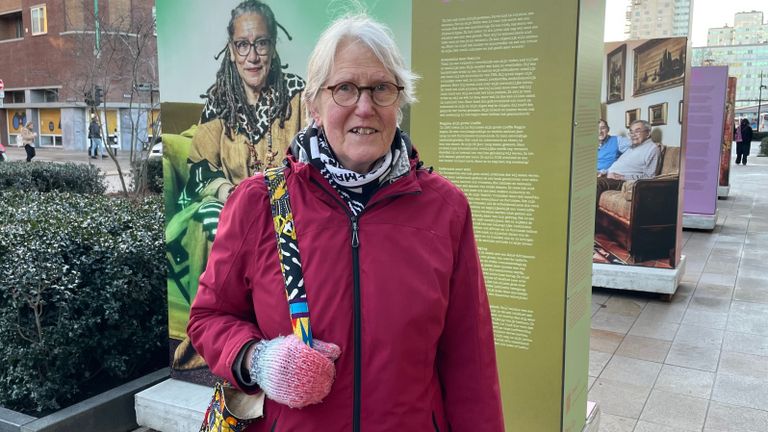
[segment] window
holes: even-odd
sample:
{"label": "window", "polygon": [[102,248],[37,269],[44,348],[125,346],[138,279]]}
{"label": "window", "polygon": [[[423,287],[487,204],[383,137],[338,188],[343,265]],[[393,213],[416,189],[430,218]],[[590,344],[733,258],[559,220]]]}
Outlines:
{"label": "window", "polygon": [[14,12],[0,15],[0,41],[5,40],[16,39],[23,38],[23,28],[22,15],[21,11]]}
{"label": "window", "polygon": [[31,29],[32,35],[36,35],[43,34],[47,33],[47,24],[46,5],[40,5],[31,7]]}
{"label": "window", "polygon": [[58,89],[45,89],[44,92],[43,98],[44,102],[49,103],[58,102],[59,100],[58,98],[59,94]]}
{"label": "window", "polygon": [[25,103],[25,93],[23,90],[17,91],[13,91],[5,90],[5,97],[4,102],[8,104],[13,103]]}

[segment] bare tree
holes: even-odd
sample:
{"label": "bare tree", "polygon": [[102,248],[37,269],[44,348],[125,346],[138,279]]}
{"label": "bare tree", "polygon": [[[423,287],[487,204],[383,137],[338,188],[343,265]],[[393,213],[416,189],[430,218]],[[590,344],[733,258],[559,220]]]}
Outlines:
{"label": "bare tree", "polygon": [[[90,102],[93,111],[106,111],[108,100],[114,100],[116,95],[120,95],[127,105],[130,128],[130,167],[126,167],[133,176],[133,194],[143,194],[147,192],[148,155],[155,140],[149,140],[147,132],[150,127],[156,137],[160,127],[160,117],[153,114],[159,105],[152,93],[158,90],[156,82],[158,76],[155,22],[150,6],[126,11],[120,16],[113,11],[107,14],[97,10],[90,0],[82,0],[81,6],[87,17],[81,31],[71,31],[71,54],[75,60],[69,85],[73,94]],[[110,125],[107,120],[101,124],[101,132],[107,152],[116,167],[124,195],[130,194],[126,179],[127,175],[109,142],[109,131],[116,125]],[[101,89],[103,96],[98,106],[93,103],[97,87]]]}

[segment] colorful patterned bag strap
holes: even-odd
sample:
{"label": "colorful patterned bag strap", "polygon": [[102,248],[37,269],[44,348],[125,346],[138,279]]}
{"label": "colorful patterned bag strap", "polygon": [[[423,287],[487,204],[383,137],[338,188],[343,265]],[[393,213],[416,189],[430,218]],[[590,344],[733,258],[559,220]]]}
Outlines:
{"label": "colorful patterned bag strap", "polygon": [[284,173],[285,167],[282,166],[265,170],[265,181],[269,190],[271,209],[277,240],[277,248],[280,261],[294,334],[310,347],[312,346],[312,334],[310,324],[309,311],[295,227]]}

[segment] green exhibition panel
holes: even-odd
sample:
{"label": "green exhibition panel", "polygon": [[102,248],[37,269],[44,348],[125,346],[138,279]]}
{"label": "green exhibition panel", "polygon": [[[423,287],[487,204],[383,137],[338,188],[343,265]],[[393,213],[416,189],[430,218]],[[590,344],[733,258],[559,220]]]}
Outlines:
{"label": "green exhibition panel", "polygon": [[507,431],[580,431],[584,425],[586,409],[591,268],[595,179],[595,136],[599,110],[600,70],[604,3],[553,0],[508,2],[488,1],[413,2],[413,67],[423,78],[419,84],[419,101],[411,110],[411,132],[423,159],[462,188],[469,197],[492,310]]}

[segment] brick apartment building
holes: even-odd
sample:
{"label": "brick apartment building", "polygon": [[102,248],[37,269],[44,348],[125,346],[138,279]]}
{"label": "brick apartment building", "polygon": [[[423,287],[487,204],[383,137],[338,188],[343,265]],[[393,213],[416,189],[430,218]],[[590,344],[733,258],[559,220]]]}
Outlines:
{"label": "brick apartment building", "polygon": [[[97,113],[104,128],[119,148],[129,150],[133,130],[136,138],[146,140],[152,133],[152,122],[158,118],[158,111],[150,109],[157,106],[157,52],[154,28],[154,0],[0,0],[0,79],[4,84],[4,99],[0,100],[0,143],[13,145],[25,122],[31,121],[39,135],[35,146],[84,150],[88,147],[87,131],[90,113]],[[95,98],[97,90],[106,103],[94,108],[85,101]]]}

